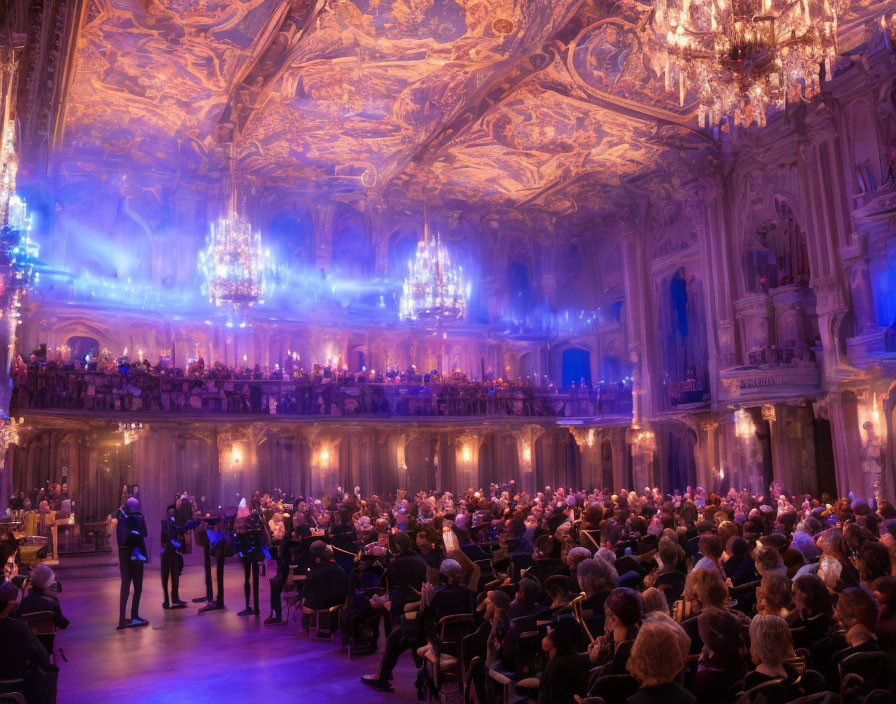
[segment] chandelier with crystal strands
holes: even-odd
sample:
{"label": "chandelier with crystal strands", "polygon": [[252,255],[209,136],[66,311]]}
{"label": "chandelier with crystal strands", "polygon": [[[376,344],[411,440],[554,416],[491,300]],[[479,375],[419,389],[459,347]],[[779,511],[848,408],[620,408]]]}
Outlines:
{"label": "chandelier with crystal strands", "polygon": [[218,307],[236,309],[254,306],[261,299],[263,284],[264,255],[259,231],[253,229],[249,222],[232,208],[229,216],[223,216],[211,224],[206,249],[200,254],[200,267],[205,279],[205,290],[211,303]]}
{"label": "chandelier with crystal strands", "polygon": [[447,249],[442,246],[438,233],[433,241],[429,237],[428,228],[424,222],[424,239],[418,243],[414,259],[409,262],[409,275],[404,281],[399,311],[400,320],[422,320],[455,321],[464,319],[466,309],[465,287],[462,267],[452,264]]}
{"label": "chandelier with crystal strands", "polygon": [[787,104],[810,99],[818,93],[821,79],[831,75],[831,65],[837,54],[838,17],[849,0],[657,0],[653,19],[655,32],[666,42],[665,81],[667,90],[672,90],[677,77],[680,104],[684,105],[687,94],[695,90],[699,101],[698,120],[700,127],[718,124],[726,118],[740,125],[765,125],[767,107],[784,108]]}

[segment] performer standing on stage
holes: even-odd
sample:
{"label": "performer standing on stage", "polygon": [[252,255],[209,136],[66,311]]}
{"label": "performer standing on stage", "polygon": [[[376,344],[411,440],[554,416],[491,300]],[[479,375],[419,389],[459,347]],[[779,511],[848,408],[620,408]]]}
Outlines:
{"label": "performer standing on stage", "polygon": [[[177,524],[175,516],[177,509],[176,504],[172,504],[167,507],[167,518],[161,521],[160,543],[162,548],[161,557],[161,576],[164,596],[163,609],[178,608],[186,608],[187,602],[181,600],[179,596],[179,578],[183,565],[184,533],[199,524],[199,520],[189,520],[181,526]],[[171,600],[169,603],[169,594],[168,587],[169,575],[171,583]]]}
{"label": "performer standing on stage", "polygon": [[205,532],[209,545],[210,555],[215,556],[216,569],[217,595],[214,601],[209,600],[206,606],[199,609],[198,613],[204,613],[216,610],[222,610],[226,608],[224,602],[224,566],[226,557],[232,554],[232,541],[225,525],[225,519],[219,519],[214,522],[213,529]]}
{"label": "performer standing on stage", "polygon": [[203,552],[203,559],[206,593],[204,597],[199,597],[192,599],[193,603],[210,603],[214,601],[211,565],[211,546],[208,535],[209,525],[206,519],[202,518],[200,512],[197,510],[197,518],[201,518],[194,532],[195,543],[201,547]]}
{"label": "performer standing on stage", "polygon": [[[144,518],[140,510],[140,503],[136,497],[127,498],[124,508],[118,508],[116,532],[121,580],[119,622],[116,629],[147,626],[150,622],[139,617],[139,604],[142,591],[144,564],[148,560],[145,542],[148,533]],[[131,617],[128,621],[125,616],[131,585],[133,583],[133,597],[131,605]]]}
{"label": "performer standing on stage", "polygon": [[[237,550],[243,564],[245,581],[244,586],[246,608],[237,615],[244,616],[260,614],[259,599],[259,564],[271,558],[266,546],[267,538],[261,518],[256,511],[250,512],[243,497],[239,504],[235,526],[235,535]],[[254,596],[250,608],[250,595]]]}

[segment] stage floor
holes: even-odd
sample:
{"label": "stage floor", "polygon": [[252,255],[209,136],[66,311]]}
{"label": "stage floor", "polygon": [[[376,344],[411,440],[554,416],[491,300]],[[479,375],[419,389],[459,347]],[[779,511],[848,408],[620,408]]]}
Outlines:
{"label": "stage floor", "polygon": [[[298,634],[298,624],[292,621],[286,626],[263,626],[269,605],[268,579],[261,578],[261,617],[237,617],[244,605],[242,567],[236,563],[228,563],[225,579],[225,601],[229,610],[197,615],[198,604],[181,610],[163,611],[158,561],[146,569],[140,614],[151,622],[149,627],[116,631],[119,588],[118,571],[91,558],[65,558],[58,572],[64,588],[60,596],[63,612],[72,624],[57,637],[57,645],[62,648],[69,662],[60,661],[59,704],[90,704],[94,702],[125,701],[131,704],[163,703],[167,704],[245,701],[339,701],[355,696],[363,702],[416,702],[414,680],[416,672],[409,652],[403,655],[395,672],[396,694],[376,693],[360,683],[359,675],[375,672],[381,653],[348,661],[344,652],[333,653],[330,640],[312,641]],[[181,580],[181,598],[188,600],[205,592],[201,565],[187,565]],[[380,636],[380,653],[385,640]]]}

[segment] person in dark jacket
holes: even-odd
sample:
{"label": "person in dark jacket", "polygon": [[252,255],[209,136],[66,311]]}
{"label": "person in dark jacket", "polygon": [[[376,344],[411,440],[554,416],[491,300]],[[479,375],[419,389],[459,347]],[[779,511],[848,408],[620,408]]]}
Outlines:
{"label": "person in dark jacket", "polygon": [[[118,510],[116,532],[121,582],[119,618],[117,629],[148,626],[149,622],[139,617],[139,607],[142,590],[144,564],[147,560],[147,552],[145,542],[148,533],[145,521],[140,509],[140,501],[134,497],[127,499],[125,507]],[[133,584],[133,598],[131,602],[131,619],[125,617],[131,586]]]}
{"label": "person in dark jacket", "polygon": [[[179,598],[179,578],[183,565],[182,553],[185,542],[184,532],[192,529],[199,524],[199,520],[188,520],[183,523],[179,523],[176,516],[177,508],[175,504],[167,506],[167,517],[161,522],[160,541],[162,550],[161,557],[161,577],[164,597],[163,609],[178,608],[185,608],[187,603]],[[171,585],[170,602],[168,587],[169,577]]]}
{"label": "person in dark jacket", "polygon": [[13,683],[8,687],[0,683],[0,692],[19,692],[24,695],[28,704],[37,704],[43,699],[44,681],[43,673],[51,668],[47,651],[25,622],[11,616],[16,607],[19,591],[17,587],[10,582],[5,582],[0,585],[0,680],[25,680],[21,682]]}
{"label": "person in dark jacket", "polygon": [[305,588],[306,606],[316,610],[326,609],[343,603],[348,593],[348,576],[345,571],[334,562],[331,547],[322,541],[314,541],[310,547],[310,554],[312,562],[312,566],[306,582]]}
{"label": "person in dark jacket", "polygon": [[34,569],[31,576],[29,593],[23,599],[19,607],[18,614],[22,616],[32,613],[48,611],[53,613],[55,626],[60,629],[66,629],[70,622],[63,614],[58,598],[49,591],[56,582],[56,577],[52,569],[44,564],[39,564]]}
{"label": "person in dark jacket", "polygon": [[583,635],[581,627],[575,619],[567,618],[558,620],[548,631],[542,641],[542,648],[548,655],[549,659],[540,681],[538,700],[538,704],[573,704],[576,694],[584,695],[588,682],[590,664],[588,654],[574,652],[577,645],[582,639]]}

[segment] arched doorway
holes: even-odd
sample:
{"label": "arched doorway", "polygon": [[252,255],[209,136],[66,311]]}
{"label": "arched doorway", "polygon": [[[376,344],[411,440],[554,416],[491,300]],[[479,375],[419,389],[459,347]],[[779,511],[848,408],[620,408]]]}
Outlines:
{"label": "arched doorway", "polygon": [[590,352],[583,349],[571,347],[563,351],[561,359],[561,378],[563,387],[570,387],[574,382],[577,386],[583,381],[587,384],[591,384],[591,371]]}
{"label": "arched doorway", "polygon": [[99,356],[100,346],[99,341],[94,338],[85,336],[72,336],[66,341],[66,345],[71,351],[71,356],[72,360],[84,361],[89,356],[90,359],[94,359]]}

